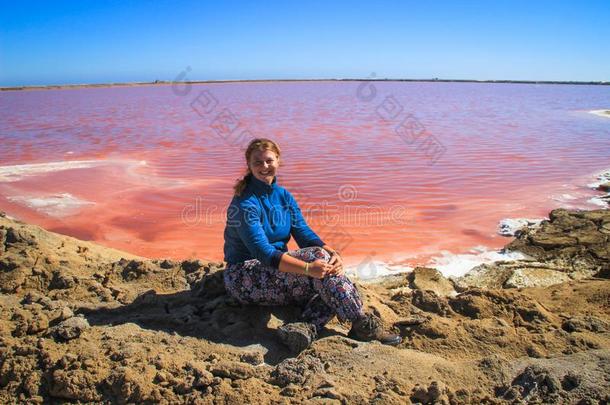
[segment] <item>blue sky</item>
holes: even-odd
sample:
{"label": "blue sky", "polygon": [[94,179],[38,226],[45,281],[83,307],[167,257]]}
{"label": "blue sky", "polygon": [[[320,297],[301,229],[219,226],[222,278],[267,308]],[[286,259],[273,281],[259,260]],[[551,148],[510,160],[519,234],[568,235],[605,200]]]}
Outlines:
{"label": "blue sky", "polygon": [[101,1],[0,1],[0,86],[171,80],[188,65],[192,68],[189,80],[314,78],[364,78],[375,72],[377,77],[419,78],[610,81],[610,5],[609,1],[437,1],[433,2],[397,1],[328,2],[318,1]]}

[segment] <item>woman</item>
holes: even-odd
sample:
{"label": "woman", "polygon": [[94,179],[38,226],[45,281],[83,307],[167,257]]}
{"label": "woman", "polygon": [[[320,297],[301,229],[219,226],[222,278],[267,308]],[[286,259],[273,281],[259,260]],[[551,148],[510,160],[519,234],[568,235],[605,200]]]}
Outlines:
{"label": "woman", "polygon": [[[296,202],[289,192],[277,184],[277,174],[280,163],[280,147],[269,139],[254,139],[249,144],[245,153],[248,173],[234,186],[235,194],[228,208],[224,250],[227,267],[224,273],[224,283],[229,294],[243,304],[275,305],[294,304],[302,306],[302,322],[286,323],[278,329],[282,341],[296,353],[309,346],[324,326],[336,315],[343,321],[352,321],[349,337],[361,340],[378,340],[386,344],[397,345],[401,340],[400,336],[384,332],[379,319],[363,311],[363,305],[356,287],[343,273],[343,262],[338,252],[323,242],[306,223]],[[292,235],[301,249],[287,252],[287,243]]]}

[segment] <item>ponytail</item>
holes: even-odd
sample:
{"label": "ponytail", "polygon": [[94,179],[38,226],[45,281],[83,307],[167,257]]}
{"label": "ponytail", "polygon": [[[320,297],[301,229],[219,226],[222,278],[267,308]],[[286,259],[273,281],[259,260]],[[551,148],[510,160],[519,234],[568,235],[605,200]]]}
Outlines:
{"label": "ponytail", "polygon": [[237,181],[233,187],[234,191],[235,196],[241,196],[241,195],[243,191],[246,187],[252,176],[250,169],[248,169],[247,173],[242,178],[237,180]]}

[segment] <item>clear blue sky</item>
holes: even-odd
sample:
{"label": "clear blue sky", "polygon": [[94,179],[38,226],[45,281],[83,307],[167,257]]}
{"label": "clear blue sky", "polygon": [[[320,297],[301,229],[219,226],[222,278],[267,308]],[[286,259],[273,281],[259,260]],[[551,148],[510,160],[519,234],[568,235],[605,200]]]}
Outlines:
{"label": "clear blue sky", "polygon": [[610,1],[420,1],[336,1],[175,1],[50,1],[41,2],[0,0],[0,86],[48,84],[171,80],[188,65],[192,69],[189,80],[368,77],[374,71],[378,77],[417,78],[563,80],[610,80]]}

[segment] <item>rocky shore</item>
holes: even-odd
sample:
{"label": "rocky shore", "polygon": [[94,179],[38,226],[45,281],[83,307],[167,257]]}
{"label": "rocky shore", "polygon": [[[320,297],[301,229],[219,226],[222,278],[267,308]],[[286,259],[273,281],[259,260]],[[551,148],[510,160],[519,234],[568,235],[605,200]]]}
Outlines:
{"label": "rocky shore", "polygon": [[187,403],[191,404],[278,403],[370,404],[565,403],[593,404],[610,402],[610,210],[572,211],[559,209],[535,227],[521,229],[504,249],[522,251],[529,259],[479,266],[459,279],[447,280],[436,269],[418,268],[411,273],[392,276],[379,283],[358,284],[367,306],[403,336],[404,342],[397,348],[347,339],[348,326],[333,320],[324,335],[309,349],[295,357],[275,339],[275,328],[298,315],[298,308],[252,307],[239,305],[225,294],[222,281],[223,264],[192,261],[150,260],[50,232],[0,215],[0,403]]}

